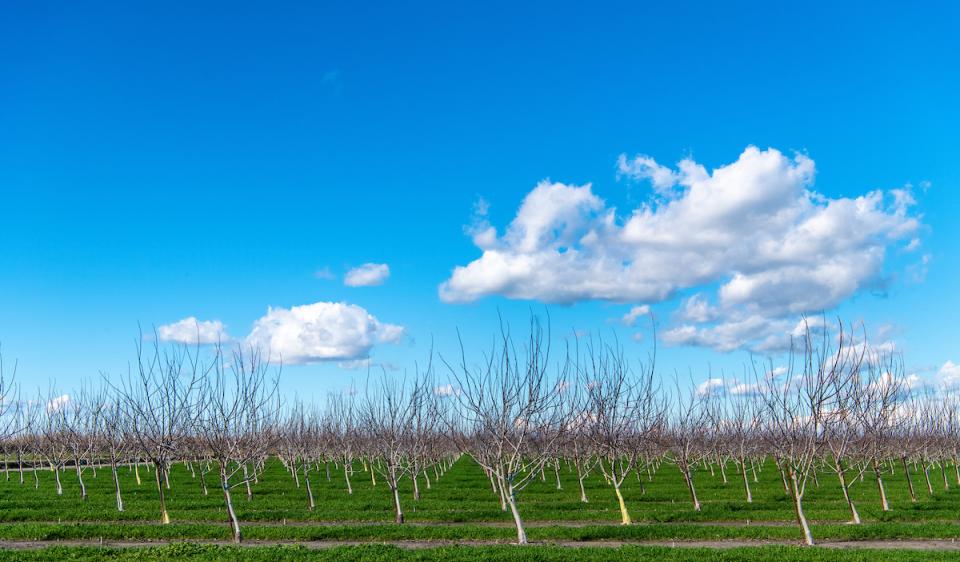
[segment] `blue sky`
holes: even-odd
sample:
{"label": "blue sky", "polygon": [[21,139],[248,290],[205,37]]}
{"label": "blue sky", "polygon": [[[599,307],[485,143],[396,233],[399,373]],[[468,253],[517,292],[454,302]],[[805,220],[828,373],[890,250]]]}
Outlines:
{"label": "blue sky", "polygon": [[[851,251],[854,259],[878,250],[884,255],[828,302],[827,314],[867,323],[873,341],[895,343],[913,370],[931,379],[960,356],[954,320],[960,307],[955,285],[960,273],[956,154],[960,127],[957,9],[954,3],[812,3],[779,7],[769,3],[575,4],[537,3],[420,3],[409,5],[338,3],[98,3],[94,4],[13,2],[0,25],[0,338],[6,358],[19,360],[20,382],[70,387],[101,372],[122,372],[133,354],[138,324],[150,329],[191,317],[224,324],[229,335],[242,341],[268,311],[334,301],[360,306],[383,325],[403,326],[403,337],[364,323],[372,359],[406,368],[425,357],[431,341],[440,353],[453,353],[459,328],[470,351],[481,352],[496,328],[498,311],[516,325],[554,299],[548,289],[530,295],[499,279],[470,302],[443,302],[437,287],[483,254],[467,231],[478,224],[494,226],[502,238],[527,196],[545,179],[603,200],[600,214],[614,208],[620,226],[644,203],[664,206],[693,188],[679,180],[658,192],[649,166],[618,170],[618,158],[645,155],[678,174],[677,162],[690,158],[709,171],[736,163],[748,146],[778,150],[788,171],[806,157],[815,162],[815,174],[799,187],[822,194],[813,204],[857,198],[875,190],[908,189],[915,203],[903,212],[916,226],[895,240],[890,229]],[[616,333],[635,356],[644,358],[651,340],[632,341],[635,330],[616,321],[634,306],[650,304],[664,333],[688,324],[677,313],[698,292],[710,305],[720,305],[720,291],[745,264],[722,258],[708,280],[675,279],[666,299],[611,299],[586,290],[549,306],[554,333]],[[738,370],[749,355],[675,337],[676,345],[660,345],[660,372]],[[345,386],[361,372],[343,369],[343,357],[286,366],[284,386],[313,397]],[[388,264],[390,277],[379,286],[346,287],[343,274],[365,263]],[[749,301],[710,322],[741,318]],[[518,257],[504,237],[496,250]],[[489,213],[475,216],[481,198]],[[885,202],[881,215],[897,213]]]}

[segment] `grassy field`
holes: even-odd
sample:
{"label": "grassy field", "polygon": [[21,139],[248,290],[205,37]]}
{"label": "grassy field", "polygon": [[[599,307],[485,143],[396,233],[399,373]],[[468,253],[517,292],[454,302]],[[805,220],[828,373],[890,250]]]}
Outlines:
{"label": "grassy field", "polygon": [[[242,487],[234,489],[238,513],[249,541],[512,541],[515,536],[509,515],[502,511],[480,468],[465,457],[428,490],[421,480],[422,499],[414,502],[410,481],[404,480],[401,494],[409,525],[394,525],[390,493],[382,481],[376,487],[358,462],[353,479],[354,495],[347,495],[341,470],[331,469],[331,482],[322,470],[310,474],[318,509],[309,512],[305,488],[298,488],[278,461],[270,463],[248,502]],[[621,528],[615,495],[598,474],[587,480],[588,504],[580,502],[575,474],[561,468],[562,490],[558,490],[551,470],[543,482],[536,480],[519,498],[531,541],[799,540],[791,505],[772,462],[768,462],[752,485],[754,502],[747,504],[732,465],[728,469],[729,482],[724,485],[718,471],[700,470],[695,477],[703,509],[699,514],[692,510],[682,478],[674,467],[665,464],[642,489],[635,477],[627,480],[624,491],[628,508],[637,525]],[[181,464],[173,468],[168,503],[173,525],[158,525],[158,501],[152,475],[141,469],[142,484],[137,485],[133,471],[121,470],[126,512],[116,512],[110,471],[85,472],[89,498],[81,502],[78,482],[72,472],[63,473],[64,494],[57,497],[51,471],[39,471],[40,487],[35,489],[31,472],[22,486],[15,472],[0,481],[0,540],[24,541],[230,539],[219,489],[211,486],[209,496],[202,495],[200,482]],[[922,474],[911,475],[920,500],[912,504],[902,470],[885,477],[892,511],[883,514],[874,482],[868,478],[851,489],[865,524],[858,526],[844,524],[850,518],[835,476],[823,472],[819,487],[811,482],[805,503],[816,538],[825,540],[960,539],[960,490],[952,477],[950,490],[944,490],[939,471],[933,473],[934,495],[928,495]],[[350,551],[315,551],[243,549],[243,559],[351,559]],[[369,559],[418,560],[436,556],[454,560],[466,555],[463,550],[375,550],[365,551]],[[623,550],[581,551],[585,558],[663,559],[651,546]],[[687,549],[670,554],[678,559],[767,559],[760,553],[709,552],[699,555]],[[73,546],[66,556],[47,551],[18,552],[13,554],[68,559],[89,559],[96,552]],[[797,559],[865,559],[862,552],[808,554],[801,550],[785,550]],[[527,556],[525,549],[490,546],[483,559]],[[208,545],[188,554],[198,560],[236,556]],[[170,555],[170,548],[193,548],[179,545],[128,554],[158,560]],[[538,546],[543,557],[562,559],[563,549]],[[910,560],[932,553],[897,553],[887,558]]]}

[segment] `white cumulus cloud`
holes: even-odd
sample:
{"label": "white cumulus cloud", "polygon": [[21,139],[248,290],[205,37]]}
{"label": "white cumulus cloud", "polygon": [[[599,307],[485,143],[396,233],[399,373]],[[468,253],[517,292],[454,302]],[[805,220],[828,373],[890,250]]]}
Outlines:
{"label": "white cumulus cloud", "polygon": [[366,263],[365,264],[349,270],[344,277],[344,284],[351,287],[370,286],[377,286],[381,285],[389,278],[390,270],[388,264]]}
{"label": "white cumulus cloud", "polygon": [[803,154],[788,156],[773,148],[764,150],[750,146],[732,163],[710,170],[688,158],[671,170],[646,156],[619,160],[619,175],[652,182],[658,195],[624,215],[605,203],[588,184],[580,186],[542,181],[527,195],[502,235],[483,220],[472,229],[480,257],[455,269],[438,291],[445,302],[471,302],[489,295],[565,304],[587,300],[656,303],[673,297],[679,290],[697,288],[702,291],[687,301],[675,325],[664,336],[670,343],[708,346],[717,349],[782,349],[799,315],[832,309],[844,300],[876,284],[889,246],[912,246],[920,220],[911,212],[914,201],[908,190],[872,191],[856,197],[829,198],[814,191],[815,162]]}
{"label": "white cumulus cloud", "polygon": [[50,413],[58,412],[64,410],[69,405],[71,398],[69,394],[64,394],[49,400],[45,407],[47,412]]}
{"label": "white cumulus cloud", "polygon": [[372,348],[379,343],[398,343],[404,335],[404,328],[398,325],[383,323],[360,306],[339,302],[319,302],[288,308],[269,308],[266,315],[257,320],[247,340],[250,345],[256,346],[275,357],[279,356],[286,364],[299,364],[326,361],[340,361],[350,368],[359,365],[348,361],[367,358]]}
{"label": "white cumulus cloud", "polygon": [[160,326],[157,330],[158,335],[161,340],[186,344],[212,344],[229,340],[225,327],[220,320],[201,321],[191,316],[176,322]]}

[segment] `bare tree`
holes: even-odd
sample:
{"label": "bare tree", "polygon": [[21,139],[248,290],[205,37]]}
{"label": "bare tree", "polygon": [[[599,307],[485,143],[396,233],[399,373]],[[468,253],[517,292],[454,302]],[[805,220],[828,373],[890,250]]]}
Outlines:
{"label": "bare tree", "polygon": [[229,365],[223,353],[218,350],[214,360],[214,367],[204,382],[200,394],[199,413],[192,421],[197,436],[217,465],[219,481],[235,543],[242,542],[242,531],[235,511],[231,490],[238,485],[248,486],[260,469],[258,461],[273,445],[273,431],[279,411],[279,398],[277,390],[279,371],[272,379],[269,360],[262,357],[258,349],[245,350],[238,346],[229,357]]}
{"label": "bare tree", "polygon": [[[882,511],[889,511],[890,507],[883,479],[883,460],[889,458],[888,451],[890,438],[908,426],[903,425],[905,420],[897,415],[898,404],[903,400],[902,375],[902,363],[896,354],[872,353],[865,356],[861,370],[857,414],[864,433],[863,456],[872,469],[878,490]],[[907,464],[907,455],[902,455],[903,466],[912,498],[916,501],[915,493]],[[906,451],[912,440],[907,440],[901,444],[901,451]]]}
{"label": "bare tree", "polygon": [[500,338],[482,365],[473,368],[468,364],[462,342],[459,365],[454,366],[444,361],[459,390],[456,395],[458,407],[449,413],[457,419],[447,421],[455,430],[450,433],[456,439],[461,450],[471,455],[493,478],[513,516],[519,544],[527,544],[527,536],[517,503],[517,495],[536,478],[546,462],[553,458],[565,430],[561,394],[555,390],[567,382],[570,366],[569,358],[563,360],[554,378],[549,377],[549,329],[545,335],[538,319],[532,317],[529,337],[523,352],[517,351],[507,327],[501,324]]}
{"label": "bare tree", "polygon": [[681,390],[679,382],[675,379],[676,401],[671,411],[663,437],[670,454],[664,459],[677,467],[684,479],[695,512],[701,512],[701,506],[695,487],[693,468],[703,453],[703,440],[708,420],[708,411],[704,404],[704,396],[692,387],[687,393]]}
{"label": "bare tree", "polygon": [[417,404],[421,399],[421,393],[427,391],[419,379],[409,389],[403,382],[389,377],[383,368],[379,379],[372,388],[368,380],[367,390],[360,416],[370,449],[371,457],[370,469],[379,472],[386,480],[393,499],[396,524],[402,524],[405,519],[400,500],[399,489],[399,480],[410,472],[410,464],[406,462],[409,455],[411,429]]}
{"label": "bare tree", "polygon": [[814,545],[814,540],[802,506],[807,483],[825,444],[825,427],[835,405],[839,385],[835,379],[842,376],[851,357],[846,348],[848,344],[841,324],[836,351],[831,345],[829,331],[824,328],[820,341],[815,341],[813,332],[807,323],[799,349],[793,346],[786,374],[781,378],[774,376],[772,365],[761,377],[764,390],[762,394],[766,408],[766,428],[767,446],[781,462],[787,478],[789,492],[794,505],[795,514],[807,545]]}
{"label": "bare tree", "polygon": [[630,525],[632,520],[626,506],[621,489],[624,481],[636,466],[639,452],[638,442],[647,439],[660,423],[663,409],[655,397],[653,358],[647,366],[641,365],[641,376],[634,376],[621,348],[601,345],[599,352],[589,345],[585,364],[579,369],[580,377],[587,381],[588,402],[587,407],[588,425],[599,467],[608,483],[613,487],[621,514],[621,524]]}
{"label": "bare tree", "polygon": [[153,465],[161,512],[161,523],[170,524],[170,518],[166,502],[165,488],[169,489],[168,470],[178,451],[178,446],[191,427],[198,412],[196,405],[197,393],[203,381],[218,362],[213,360],[205,366],[201,363],[199,343],[193,347],[186,345],[162,348],[155,333],[150,350],[144,350],[142,335],[136,343],[137,364],[113,388],[123,405],[123,411],[127,416],[126,425],[143,458],[149,460]]}

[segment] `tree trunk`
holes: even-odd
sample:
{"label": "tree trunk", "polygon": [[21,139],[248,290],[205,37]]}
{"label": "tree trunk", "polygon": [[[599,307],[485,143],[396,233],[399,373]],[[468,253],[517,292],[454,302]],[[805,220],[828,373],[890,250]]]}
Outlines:
{"label": "tree trunk", "polygon": [[401,507],[400,499],[399,494],[398,487],[396,483],[391,483],[391,490],[393,494],[395,513],[395,523],[400,524],[404,524],[404,514]]}
{"label": "tree trunk", "polygon": [[584,484],[585,475],[580,476],[578,472],[578,478],[580,493],[580,501],[583,503],[589,503],[589,500],[586,494]]}
{"label": "tree trunk", "polygon": [[728,481],[727,475],[725,469],[725,460],[718,453],[717,458],[721,473],[723,485],[727,485]]}
{"label": "tree trunk", "polygon": [[118,472],[115,459],[111,464],[111,470],[114,482],[115,488],[116,505],[118,512],[124,512],[124,507],[121,492],[121,488],[119,480]]}
{"label": "tree trunk", "polygon": [[853,501],[849,493],[849,484],[846,482],[845,473],[842,468],[841,462],[839,458],[835,459],[837,472],[841,487],[846,501],[851,512],[852,519],[851,524],[861,524],[861,519]]}
{"label": "tree trunk", "polygon": [[200,463],[200,480],[204,497],[208,496],[208,487],[205,476],[206,471],[204,470],[204,466]]}
{"label": "tree trunk", "polygon": [[349,463],[345,462],[344,465],[344,472],[347,489],[349,495],[352,495],[353,492],[349,472]]}
{"label": "tree trunk", "polygon": [[517,506],[514,494],[512,491],[506,491],[505,494],[517,531],[517,538],[519,546],[528,544],[527,536],[524,525]]}
{"label": "tree trunk", "polygon": [[802,497],[797,479],[796,473],[790,467],[790,480],[792,492],[791,493],[795,509],[796,516],[804,537],[805,544],[809,546],[813,546],[814,542],[810,528],[802,507]]}
{"label": "tree trunk", "polygon": [[695,512],[701,512],[701,506],[696,494],[696,492],[692,476],[688,468],[684,468],[686,469],[681,469],[690,494],[693,506]]}
{"label": "tree trunk", "polygon": [[170,519],[166,504],[166,500],[162,480],[161,472],[163,471],[163,467],[159,464],[155,462],[154,469],[156,484],[158,489],[161,512],[161,524],[170,524]]}
{"label": "tree trunk", "polygon": [[302,463],[303,479],[306,489],[308,497],[309,505],[309,511],[313,512],[315,509],[315,501],[313,496],[311,483],[308,474],[307,467],[307,463]]}
{"label": "tree trunk", "polygon": [[63,489],[60,477],[59,467],[54,467],[53,470],[55,472],[56,486],[56,491],[58,496],[63,495]]}
{"label": "tree trunk", "polygon": [[246,489],[247,501],[252,501],[252,491],[251,484],[249,476],[247,464],[245,462],[242,467],[243,469],[244,481]]}
{"label": "tree trunk", "polygon": [[230,487],[228,482],[224,465],[221,462],[220,478],[229,520],[233,536],[233,541],[239,545],[242,541],[242,533],[239,522],[234,509]]}
{"label": "tree trunk", "polygon": [[612,479],[612,483],[618,502],[619,507],[621,514],[621,525],[632,525],[632,519],[626,507],[624,499],[619,484],[615,475]]}
{"label": "tree trunk", "polygon": [[741,473],[743,481],[745,493],[746,501],[748,503],[752,503],[752,495],[747,474],[746,466],[745,462],[746,462],[745,458],[741,456],[740,461]]}
{"label": "tree trunk", "polygon": [[876,480],[880,497],[882,509],[885,512],[890,510],[885,490],[883,483],[882,476],[879,464],[875,459],[873,465]]}
{"label": "tree trunk", "polygon": [[419,476],[418,471],[414,471],[410,473],[413,486],[413,497],[415,501],[420,501],[420,493],[418,481]]}
{"label": "tree trunk", "polygon": [[905,477],[907,481],[912,503],[917,503],[917,499],[913,483],[911,477],[906,457],[905,456],[901,458],[902,465],[904,469]]}
{"label": "tree trunk", "polygon": [[83,479],[81,466],[79,459],[75,459],[75,467],[76,473],[80,487],[81,491],[81,497],[82,501],[87,501],[87,493],[85,484]]}
{"label": "tree trunk", "polygon": [[931,497],[933,494],[933,489],[931,481],[929,475],[929,465],[927,461],[923,460],[922,462],[925,481],[928,491],[928,493]]}

